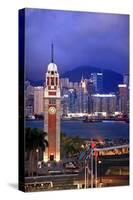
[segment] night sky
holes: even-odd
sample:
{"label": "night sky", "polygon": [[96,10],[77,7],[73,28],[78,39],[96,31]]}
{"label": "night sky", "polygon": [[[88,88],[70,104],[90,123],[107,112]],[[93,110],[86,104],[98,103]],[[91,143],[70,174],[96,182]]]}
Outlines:
{"label": "night sky", "polygon": [[54,61],[57,65],[60,73],[67,71],[79,66],[88,65],[103,68],[110,69],[120,73],[128,73],[129,61],[129,15],[112,14],[96,13],[82,12],[62,11],[35,9],[26,9],[25,46],[25,54],[26,74],[26,78],[32,80],[40,80],[44,79],[44,73],[46,72],[47,66],[50,62],[51,58],[50,52],[51,44],[52,40],[54,44]]}

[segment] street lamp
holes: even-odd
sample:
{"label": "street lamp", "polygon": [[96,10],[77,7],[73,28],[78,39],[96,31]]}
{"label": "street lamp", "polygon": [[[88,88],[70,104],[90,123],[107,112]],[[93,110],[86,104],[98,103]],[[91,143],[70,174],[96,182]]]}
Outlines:
{"label": "street lamp", "polygon": [[88,188],[89,184],[89,168],[87,160],[85,158],[85,188]]}
{"label": "street lamp", "polygon": [[99,159],[98,163],[100,167],[100,187],[102,183],[102,169],[101,164],[102,166],[102,161],[100,160]]}
{"label": "street lamp", "polygon": [[93,188],[93,155],[94,151],[93,153],[93,147],[91,150],[91,188]]}
{"label": "street lamp", "polygon": [[85,189],[87,185],[87,169],[86,162],[86,158],[85,160],[85,164],[84,162],[85,168]]}
{"label": "street lamp", "polygon": [[38,175],[38,159],[39,161],[38,155],[39,149],[36,149],[37,157],[36,170],[36,175]]}
{"label": "street lamp", "polygon": [[97,152],[95,150],[95,187],[97,187],[97,180],[98,182],[97,177]]}

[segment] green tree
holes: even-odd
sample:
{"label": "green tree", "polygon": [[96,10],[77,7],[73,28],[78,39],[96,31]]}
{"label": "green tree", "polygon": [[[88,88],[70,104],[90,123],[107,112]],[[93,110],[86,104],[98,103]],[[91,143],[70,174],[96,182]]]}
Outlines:
{"label": "green tree", "polygon": [[67,134],[61,133],[61,155],[67,157],[72,157],[79,154],[81,152],[82,148],[81,146],[84,145],[84,140],[78,136],[73,137],[67,136],[65,135]]}
{"label": "green tree", "polygon": [[44,132],[40,129],[35,128],[31,129],[32,128],[26,128],[25,133],[25,145],[26,151],[29,156],[28,157],[28,162],[29,160],[28,165],[29,163],[28,172],[28,176],[33,176],[33,173],[36,172],[37,168],[37,153],[40,154],[40,152],[44,152],[46,147],[48,146],[48,143],[46,139],[45,138],[47,134],[48,133]]}

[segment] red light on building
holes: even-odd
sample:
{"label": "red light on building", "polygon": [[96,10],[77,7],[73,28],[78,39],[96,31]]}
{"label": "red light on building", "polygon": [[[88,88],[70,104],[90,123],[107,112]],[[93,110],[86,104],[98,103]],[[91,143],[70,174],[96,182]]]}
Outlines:
{"label": "red light on building", "polygon": [[93,153],[94,157],[98,157],[98,152],[96,151],[94,151],[94,155]]}
{"label": "red light on building", "polygon": [[96,145],[93,141],[91,144],[91,148],[95,148]]}

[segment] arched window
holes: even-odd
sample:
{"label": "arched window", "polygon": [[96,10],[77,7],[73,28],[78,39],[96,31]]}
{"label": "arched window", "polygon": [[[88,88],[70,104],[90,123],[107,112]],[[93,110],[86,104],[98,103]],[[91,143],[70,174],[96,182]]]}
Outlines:
{"label": "arched window", "polygon": [[51,79],[51,85],[54,85],[54,79]]}

